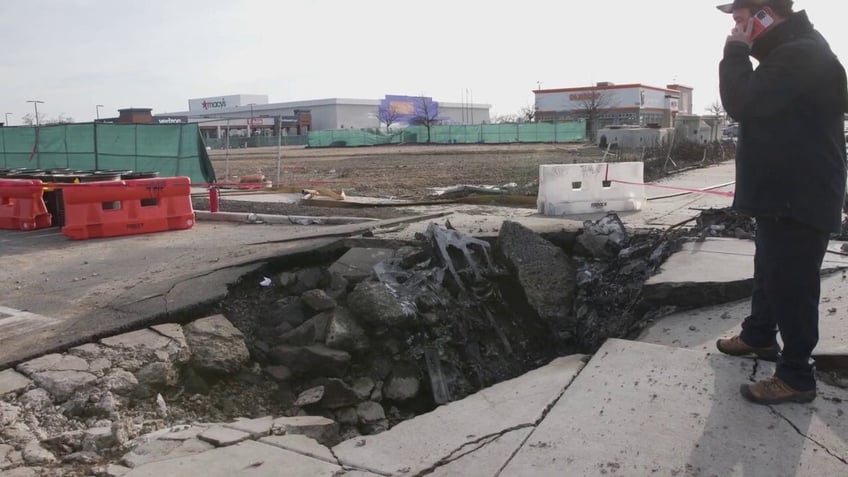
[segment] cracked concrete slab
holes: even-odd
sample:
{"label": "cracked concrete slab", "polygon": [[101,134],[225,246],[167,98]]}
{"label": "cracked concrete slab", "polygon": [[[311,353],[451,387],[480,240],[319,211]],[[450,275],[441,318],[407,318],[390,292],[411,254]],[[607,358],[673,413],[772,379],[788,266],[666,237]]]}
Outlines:
{"label": "cracked concrete slab", "polygon": [[[614,339],[606,342],[582,371],[499,476],[626,475],[709,475],[732,476],[767,475],[844,475],[848,470],[845,464],[796,431],[795,426],[810,434],[833,436],[831,452],[844,455],[846,438],[842,425],[832,421],[831,410],[819,411],[819,400],[813,406],[788,404],[777,407],[781,413],[792,414],[794,427],[767,407],[748,403],[739,395],[739,385],[749,381],[755,361],[670,347]],[[838,397],[848,399],[848,390],[828,389]],[[816,408],[806,419],[804,409]]]}
{"label": "cracked concrete slab", "polygon": [[[804,436],[815,451],[816,446],[822,451],[847,465],[841,473],[848,474],[848,421],[844,416],[844,400],[848,394],[846,390],[830,386],[821,382],[817,384],[818,397],[811,405],[781,405],[769,406],[772,413],[776,416],[784,420],[800,434]],[[754,379],[762,379],[773,375],[775,364],[759,361]]]}
{"label": "cracked concrete slab", "polygon": [[465,455],[435,469],[430,475],[434,477],[475,476],[495,476],[509,461],[512,456],[521,446],[534,429],[532,426],[512,431],[495,437],[489,442],[481,443],[481,447],[471,450]]}
{"label": "cracked concrete slab", "polygon": [[199,454],[141,465],[126,473],[123,477],[157,477],[198,475],[198,471],[206,477],[234,477],[239,476],[262,477],[276,477],[282,475],[321,477],[319,476],[333,477],[341,473],[341,467],[280,448],[253,441],[246,441],[236,445],[218,448]]}
{"label": "cracked concrete slab", "polygon": [[401,423],[387,431],[376,435],[359,437],[343,442],[332,449],[342,465],[389,475],[399,474],[412,475],[435,469],[460,457],[496,436],[518,429],[526,428],[536,424],[569,385],[583,366],[583,355],[573,355],[557,359],[546,365],[514,379],[502,382],[463,399],[442,406],[431,412]]}
{"label": "cracked concrete slab", "polygon": [[[684,242],[682,250],[670,256],[657,274],[648,279],[643,289],[643,293],[646,299],[660,304],[690,307],[710,306],[719,303],[738,300],[750,296],[753,284],[753,261],[755,246],[753,241],[724,238],[708,238],[702,242]],[[825,257],[822,267],[823,274],[848,267],[848,256],[829,252]],[[830,242],[829,250],[839,252],[844,242]]]}
{"label": "cracked concrete slab", "polygon": [[[733,302],[693,310],[677,312],[660,318],[643,330],[637,340],[644,342],[713,352],[715,341],[719,338],[733,335],[741,331],[741,322],[750,312],[750,298]],[[848,333],[848,274],[839,272],[822,277],[821,298],[819,308],[819,341],[813,355],[848,356],[848,342],[845,338]]]}
{"label": "cracked concrete slab", "polygon": [[329,463],[337,464],[338,462],[329,449],[308,436],[295,434],[289,435],[263,437],[258,440],[262,443],[288,450],[300,454],[313,458],[323,460]]}

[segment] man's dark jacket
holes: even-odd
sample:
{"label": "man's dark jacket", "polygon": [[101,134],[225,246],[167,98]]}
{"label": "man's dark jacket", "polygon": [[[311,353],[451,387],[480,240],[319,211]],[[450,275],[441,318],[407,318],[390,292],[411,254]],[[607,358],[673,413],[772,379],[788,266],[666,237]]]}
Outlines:
{"label": "man's dark jacket", "polygon": [[[740,123],[736,161],[736,189],[733,207],[741,211],[756,216],[789,217],[824,231],[839,232],[841,228],[841,214],[846,188],[846,139],[844,133],[844,113],[848,111],[848,89],[845,71],[823,37],[813,27],[804,11],[800,11],[757,38],[751,48],[741,42],[727,42],[720,66],[720,90],[723,106],[728,115]],[[760,62],[757,68],[753,69],[749,54]]]}

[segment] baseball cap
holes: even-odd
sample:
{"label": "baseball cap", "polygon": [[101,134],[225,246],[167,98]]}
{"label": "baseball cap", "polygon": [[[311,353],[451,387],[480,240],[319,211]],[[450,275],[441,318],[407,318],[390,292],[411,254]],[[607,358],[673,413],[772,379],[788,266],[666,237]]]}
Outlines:
{"label": "baseball cap", "polygon": [[735,0],[731,3],[719,5],[718,4],[717,9],[725,13],[732,13],[733,9],[744,8],[757,8],[767,6],[771,6],[783,4],[791,4],[793,0]]}

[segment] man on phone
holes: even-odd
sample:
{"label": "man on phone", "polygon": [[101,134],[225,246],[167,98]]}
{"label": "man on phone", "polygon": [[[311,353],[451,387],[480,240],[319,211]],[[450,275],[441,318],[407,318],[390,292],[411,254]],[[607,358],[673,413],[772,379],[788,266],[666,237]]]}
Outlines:
{"label": "man on phone", "polygon": [[[777,361],[775,374],[770,378],[741,386],[742,396],[755,403],[811,402],[816,396],[816,383],[811,355],[818,341],[818,308],[820,296],[820,269],[831,233],[841,231],[841,213],[846,190],[846,152],[843,134],[843,114],[848,111],[848,89],[845,71],[821,34],[813,28],[805,11],[793,12],[793,0],[736,0],[717,9],[732,14],[735,25],[727,39],[720,67],[720,95],[727,114],[739,123],[734,208],[755,217],[756,223],[754,287],[750,315],[744,319],[741,334],[717,342],[718,351],[735,356],[753,355]],[[783,346],[782,351],[775,337],[779,330]],[[760,63],[755,70],[749,57],[753,57]]]}

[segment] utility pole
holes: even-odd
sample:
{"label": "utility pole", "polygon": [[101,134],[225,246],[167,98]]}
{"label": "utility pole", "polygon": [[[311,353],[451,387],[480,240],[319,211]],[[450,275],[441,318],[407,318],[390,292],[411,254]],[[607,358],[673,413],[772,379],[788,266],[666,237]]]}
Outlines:
{"label": "utility pole", "polygon": [[99,109],[103,107],[103,105],[101,104],[97,104],[96,107],[96,120],[98,120],[99,122],[100,117],[99,113]]}
{"label": "utility pole", "polygon": [[470,91],[469,106],[471,121],[472,126],[474,123],[474,111],[473,94],[473,90]]}

